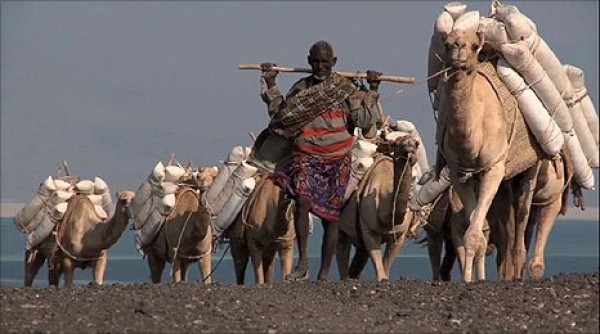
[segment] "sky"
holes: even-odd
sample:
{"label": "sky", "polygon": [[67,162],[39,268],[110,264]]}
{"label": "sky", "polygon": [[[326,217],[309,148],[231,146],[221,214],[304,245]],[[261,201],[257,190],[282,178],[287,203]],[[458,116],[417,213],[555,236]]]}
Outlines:
{"label": "sky", "polygon": [[[123,189],[137,189],[158,161],[167,162],[172,153],[182,165],[190,161],[195,166],[218,166],[234,145],[251,145],[249,131],[258,134],[268,122],[266,107],[259,97],[259,72],[238,70],[238,64],[272,62],[281,66],[307,67],[306,58],[310,44],[324,39],[332,44],[338,58],[337,71],[360,71],[375,70],[391,75],[416,77],[415,85],[382,83],[383,110],[393,118],[412,121],[419,130],[432,165],[435,151],[434,135],[435,124],[425,82],[429,43],[436,17],[441,13],[445,1],[255,1],[1,1],[0,40],[0,140],[0,201],[5,202],[27,202],[33,197],[40,182],[53,175],[66,159],[73,174],[89,179],[99,176],[107,182],[113,193]],[[587,88],[598,109],[599,1],[509,1],[536,23],[539,33],[564,64],[572,64],[585,70]],[[469,8],[487,15],[492,1],[463,1]],[[303,74],[283,74],[278,75],[278,82],[283,92]],[[591,206],[598,206],[598,190],[584,192]],[[600,181],[595,170],[596,184]]]}

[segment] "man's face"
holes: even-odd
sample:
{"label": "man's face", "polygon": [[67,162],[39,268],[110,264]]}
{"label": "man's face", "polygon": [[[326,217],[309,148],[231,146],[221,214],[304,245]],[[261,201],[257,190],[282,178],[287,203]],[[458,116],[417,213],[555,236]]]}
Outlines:
{"label": "man's face", "polygon": [[331,52],[324,48],[317,48],[314,53],[310,54],[308,58],[308,61],[312,69],[313,75],[317,80],[323,80],[331,75],[332,69],[336,64],[337,58],[333,56]]}

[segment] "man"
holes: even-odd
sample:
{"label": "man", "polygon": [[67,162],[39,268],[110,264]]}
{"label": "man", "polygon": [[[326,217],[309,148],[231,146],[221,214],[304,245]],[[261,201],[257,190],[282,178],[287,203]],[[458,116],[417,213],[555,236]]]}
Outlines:
{"label": "man", "polygon": [[274,175],[275,183],[284,189],[288,197],[295,199],[295,210],[294,214],[299,260],[296,270],[286,277],[287,280],[301,280],[308,279],[308,259],[309,211],[321,218],[324,232],[321,254],[321,267],[317,279],[328,279],[329,272],[324,272],[323,268],[329,268],[335,251],[338,233],[337,223],[343,204],[344,192],[350,176],[350,150],[354,144],[353,132],[355,127],[361,128],[364,138],[374,139],[376,135],[375,123],[379,114],[376,108],[380,72],[367,71],[367,81],[370,86],[370,91],[359,90],[353,82],[333,72],[337,59],[330,44],[325,41],[319,41],[312,45],[309,51],[308,60],[313,74],[300,80],[293,85],[284,99],[275,82],[278,72],[273,69],[274,64],[268,63],[261,64],[262,74],[266,88],[260,93],[267,105],[271,120],[268,130],[293,140],[292,155],[288,165],[277,170]]}

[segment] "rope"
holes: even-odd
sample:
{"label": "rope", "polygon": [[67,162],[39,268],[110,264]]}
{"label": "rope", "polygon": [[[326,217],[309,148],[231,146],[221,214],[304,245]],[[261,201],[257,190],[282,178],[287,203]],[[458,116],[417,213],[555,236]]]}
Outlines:
{"label": "rope", "polygon": [[[402,181],[406,172],[408,167],[412,168],[412,166],[410,166],[410,160],[412,153],[408,153],[406,157],[406,162],[403,169],[398,182],[396,189],[394,189],[394,193],[392,207],[392,220],[391,218],[392,226],[392,231],[394,231],[395,223],[394,225],[396,213],[396,202],[399,195],[399,192],[402,185]],[[405,157],[395,157],[393,160],[395,165],[396,160],[398,160]],[[393,233],[395,243],[397,241],[396,237],[396,233]]]}

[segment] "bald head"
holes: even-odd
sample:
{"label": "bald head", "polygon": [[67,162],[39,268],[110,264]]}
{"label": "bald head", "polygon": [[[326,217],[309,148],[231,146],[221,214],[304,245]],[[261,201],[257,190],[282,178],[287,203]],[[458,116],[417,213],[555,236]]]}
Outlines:
{"label": "bald head", "polygon": [[316,55],[320,51],[328,53],[333,58],[334,54],[332,46],[326,41],[322,40],[313,44],[309,50],[309,57]]}

